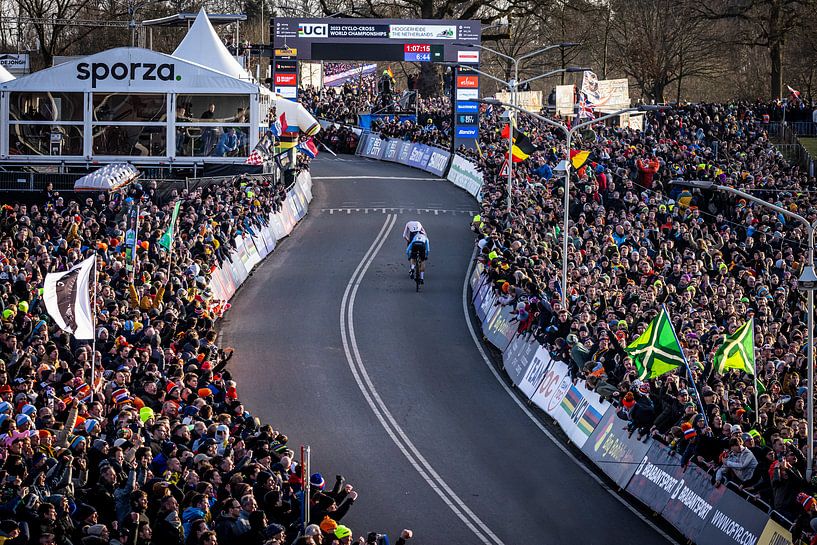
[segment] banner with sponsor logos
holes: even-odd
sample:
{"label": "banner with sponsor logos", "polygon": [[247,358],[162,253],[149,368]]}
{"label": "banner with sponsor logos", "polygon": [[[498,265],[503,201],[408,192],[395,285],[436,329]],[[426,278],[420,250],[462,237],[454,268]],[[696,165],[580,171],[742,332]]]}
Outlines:
{"label": "banner with sponsor logos", "polygon": [[451,166],[447,175],[447,179],[457,186],[463,189],[479,200],[480,193],[483,182],[483,174],[477,170],[476,165],[462,156],[455,154],[451,162]]}
{"label": "banner with sponsor logos", "polygon": [[793,545],[792,533],[774,520],[770,519],[769,518],[757,544],[758,545]]}
{"label": "banner with sponsor logos", "polygon": [[756,545],[769,519],[767,515],[724,486],[714,487],[711,483],[710,476],[703,470],[691,463],[685,470],[680,464],[680,455],[671,453],[670,449],[654,440],[636,468],[626,490],[664,518],[688,538],[698,545]]}
{"label": "banner with sponsor logos", "polygon": [[517,323],[511,321],[514,317],[511,313],[511,308],[504,305],[494,307],[482,325],[483,333],[486,339],[502,351],[506,349],[516,333],[517,329]]}
{"label": "banner with sponsor logos", "polygon": [[450,156],[450,152],[437,148],[430,148],[430,153],[425,170],[430,173],[434,174],[438,176],[443,176],[447,167]]}
{"label": "banner with sponsor logos", "polygon": [[599,395],[587,388],[585,381],[580,380],[575,384],[570,384],[558,405],[550,413],[562,427],[570,438],[577,446],[582,447],[598,425],[605,411],[609,408],[609,404],[599,399]]}
{"label": "banner with sponsor logos", "polygon": [[277,245],[277,241],[287,236],[291,231],[295,221],[292,211],[296,209],[294,199],[300,199],[305,215],[308,202],[312,199],[311,186],[311,175],[307,172],[302,172],[298,176],[295,186],[290,191],[280,211],[269,215],[267,224],[256,230],[254,235],[237,236],[234,240],[236,247],[231,256],[231,260],[226,262],[211,273],[210,287],[216,299],[227,301],[232,298],[238,288],[246,279],[254,267],[260,263],[262,259],[271,253]]}
{"label": "banner with sponsor logos", "polygon": [[526,335],[517,335],[511,342],[503,354],[503,366],[513,383],[518,386],[523,380],[528,368],[540,345],[532,339],[528,339]]}
{"label": "banner with sponsor logos", "polygon": [[503,350],[503,364],[511,380],[533,403],[553,417],[571,441],[578,445],[593,463],[629,493],[661,516],[697,545],[792,545],[792,534],[759,509],[725,486],[714,488],[707,472],[691,463],[686,469],[680,466],[681,457],[657,441],[642,442],[628,436],[625,421],[618,417],[615,409],[587,387],[583,380],[573,381],[566,363],[552,359],[545,347],[513,334],[516,329],[511,327],[510,339],[504,321],[510,317],[510,308],[496,306],[496,294],[486,276],[476,269],[469,279],[475,309],[485,335],[490,342]]}
{"label": "banner with sponsor logos", "polygon": [[601,421],[582,449],[589,459],[622,488],[626,486],[635,472],[636,468],[650,447],[650,442],[639,441],[634,437],[630,437],[626,427],[626,421],[618,417],[615,409],[608,409]]}
{"label": "banner with sponsor logos", "polygon": [[544,346],[539,345],[518,386],[528,399],[531,399],[536,391],[544,384],[544,378],[550,370],[554,363],[548,351]]}

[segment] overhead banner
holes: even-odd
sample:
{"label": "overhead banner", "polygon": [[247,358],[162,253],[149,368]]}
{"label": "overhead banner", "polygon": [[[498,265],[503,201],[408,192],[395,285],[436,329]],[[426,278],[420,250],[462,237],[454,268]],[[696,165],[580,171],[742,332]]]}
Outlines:
{"label": "overhead banner", "polygon": [[[427,62],[434,61],[458,62],[458,54],[470,50],[469,44],[481,44],[481,22],[476,20],[388,19],[347,18],[290,18],[282,17],[270,19],[270,31],[274,47],[288,47],[298,49],[298,60],[353,61],[402,61]],[[407,51],[411,56],[407,58]]]}

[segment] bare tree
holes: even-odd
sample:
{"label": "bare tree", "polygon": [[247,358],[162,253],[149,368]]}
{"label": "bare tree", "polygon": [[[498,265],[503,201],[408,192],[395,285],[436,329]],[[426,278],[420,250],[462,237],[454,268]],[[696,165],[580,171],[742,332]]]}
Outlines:
{"label": "bare tree", "polygon": [[674,82],[680,86],[685,78],[714,76],[721,71],[720,55],[715,41],[710,34],[712,23],[699,17],[691,17],[689,11],[683,8],[687,3],[670,0],[614,0],[613,5],[612,40],[617,48],[617,63],[623,73],[634,80],[645,98],[659,102],[665,102],[665,89]]}
{"label": "bare tree", "polygon": [[770,89],[772,98],[780,98],[783,94],[784,51],[787,38],[792,31],[798,28],[804,15],[811,13],[817,6],[816,0],[719,0],[714,2],[701,2],[690,7],[710,20],[727,20],[733,23],[728,35],[723,36],[724,41],[729,41],[733,43],[750,47],[760,46],[767,50],[770,63]]}

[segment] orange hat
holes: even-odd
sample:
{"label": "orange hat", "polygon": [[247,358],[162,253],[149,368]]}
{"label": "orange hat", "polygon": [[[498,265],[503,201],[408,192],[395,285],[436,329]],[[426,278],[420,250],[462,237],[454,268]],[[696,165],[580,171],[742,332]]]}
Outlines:
{"label": "orange hat", "polygon": [[635,400],[632,392],[627,392],[622,401],[623,406],[628,410],[632,408],[635,404]]}
{"label": "orange hat", "polygon": [[199,388],[197,392],[198,396],[202,398],[205,398],[212,395],[213,391],[208,388]]}
{"label": "orange hat", "polygon": [[140,399],[142,398],[136,397],[134,397],[132,403],[135,409],[140,409],[145,406],[144,401]]}
{"label": "orange hat", "polygon": [[334,533],[334,531],[338,526],[337,522],[332,519],[326,514],[324,518],[320,525],[319,525],[321,530],[325,533],[330,534]]}

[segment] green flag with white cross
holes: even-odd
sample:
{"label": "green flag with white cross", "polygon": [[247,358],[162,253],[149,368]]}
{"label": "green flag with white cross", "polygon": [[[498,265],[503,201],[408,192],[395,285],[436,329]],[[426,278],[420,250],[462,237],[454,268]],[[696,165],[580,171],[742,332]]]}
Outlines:
{"label": "green flag with white cross", "polygon": [[650,323],[645,331],[632,343],[626,349],[629,356],[634,363],[639,374],[639,378],[643,380],[651,379],[672,371],[680,366],[684,365],[684,357],[668,314],[663,307],[661,313]]}
{"label": "green flag with white cross", "polygon": [[723,343],[716,351],[713,358],[713,363],[715,371],[721,374],[725,373],[729,369],[740,369],[751,375],[755,374],[754,328],[752,319],[745,323],[732,334],[726,336]]}

